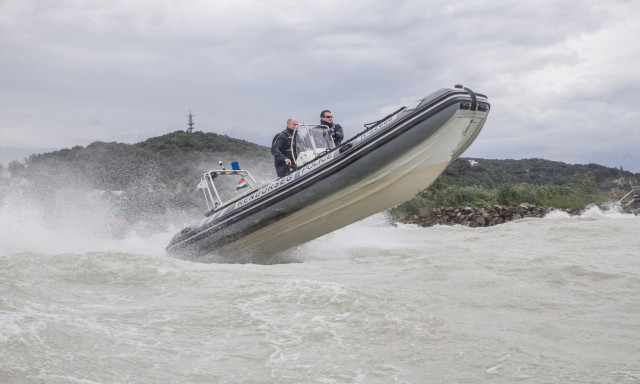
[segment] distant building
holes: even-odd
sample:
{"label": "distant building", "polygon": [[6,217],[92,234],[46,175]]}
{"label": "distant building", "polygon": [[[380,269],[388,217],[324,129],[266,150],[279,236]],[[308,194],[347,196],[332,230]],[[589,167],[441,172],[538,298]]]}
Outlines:
{"label": "distant building", "polygon": [[473,160],[468,160],[471,167],[472,165],[472,167],[478,164],[478,162],[472,159]]}

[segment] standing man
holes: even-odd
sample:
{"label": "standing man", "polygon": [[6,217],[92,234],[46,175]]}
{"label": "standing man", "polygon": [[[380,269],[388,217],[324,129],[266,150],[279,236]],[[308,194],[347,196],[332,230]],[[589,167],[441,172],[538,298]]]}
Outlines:
{"label": "standing man", "polygon": [[291,143],[293,134],[298,127],[298,121],[294,118],[288,118],[286,125],[286,129],[276,135],[272,142],[271,153],[274,157],[274,163],[278,177],[282,177],[286,175],[290,172],[293,159],[293,155],[291,149]]}
{"label": "standing man", "polygon": [[333,117],[331,111],[327,110],[323,110],[320,115],[321,119],[320,124],[329,127],[329,135],[331,135],[336,146],[339,146],[344,137],[343,128],[338,124],[333,124]]}

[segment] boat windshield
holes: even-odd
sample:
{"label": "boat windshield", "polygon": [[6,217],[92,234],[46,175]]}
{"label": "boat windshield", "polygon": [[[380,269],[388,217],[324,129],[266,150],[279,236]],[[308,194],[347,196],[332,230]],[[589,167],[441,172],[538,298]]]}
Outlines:
{"label": "boat windshield", "polygon": [[312,160],[322,153],[333,149],[336,147],[332,137],[328,132],[329,130],[327,126],[321,125],[310,125],[302,123],[304,124],[299,125],[294,135],[294,140],[292,140],[292,147],[296,166],[299,167]]}

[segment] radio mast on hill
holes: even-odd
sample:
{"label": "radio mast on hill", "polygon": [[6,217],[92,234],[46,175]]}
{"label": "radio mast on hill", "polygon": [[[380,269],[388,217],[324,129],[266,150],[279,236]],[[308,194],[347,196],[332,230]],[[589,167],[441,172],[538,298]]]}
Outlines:
{"label": "radio mast on hill", "polygon": [[188,133],[192,133],[194,128],[195,124],[193,120],[193,116],[190,109],[190,111],[188,117],[188,127],[187,131]]}

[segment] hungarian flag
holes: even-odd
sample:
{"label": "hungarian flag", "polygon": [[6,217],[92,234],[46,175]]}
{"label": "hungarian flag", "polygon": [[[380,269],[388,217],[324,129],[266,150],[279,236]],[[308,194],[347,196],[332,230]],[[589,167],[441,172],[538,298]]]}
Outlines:
{"label": "hungarian flag", "polygon": [[236,188],[238,190],[242,189],[243,188],[248,187],[248,185],[247,181],[243,178],[241,178],[238,182]]}

